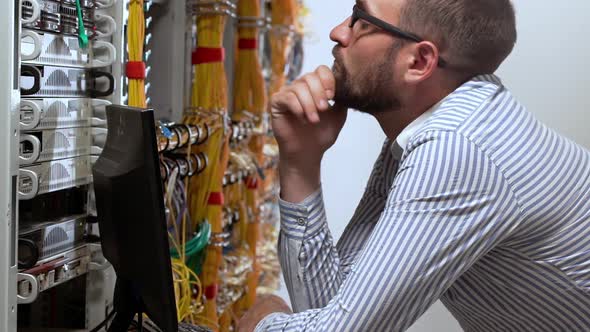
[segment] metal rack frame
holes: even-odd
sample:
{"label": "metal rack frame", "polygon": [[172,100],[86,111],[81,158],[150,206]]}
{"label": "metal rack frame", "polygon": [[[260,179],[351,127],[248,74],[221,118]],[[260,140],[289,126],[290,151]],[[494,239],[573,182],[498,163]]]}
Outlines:
{"label": "metal rack frame", "polygon": [[19,33],[20,29],[20,5],[15,1],[0,1],[0,22],[5,23],[0,35],[0,43],[8,51],[0,52],[0,77],[4,78],[0,83],[0,154],[0,189],[0,214],[2,218],[0,225],[0,331],[15,332],[17,328],[17,258],[18,218],[17,178],[18,170],[18,119],[19,115],[18,108],[20,101],[19,81],[20,71],[19,63],[20,47]]}
{"label": "metal rack frame", "polygon": [[[19,278],[18,267],[18,248],[19,225],[18,207],[19,203],[18,190],[20,120],[20,88],[21,0],[0,1],[0,22],[4,22],[4,27],[0,32],[0,41],[7,51],[0,53],[0,77],[4,78],[0,83],[0,163],[0,199],[0,213],[2,217],[0,224],[0,332],[17,332],[18,302],[17,286]],[[89,246],[93,261],[86,276],[86,328],[92,328],[103,321],[112,305],[112,289],[114,289],[115,277],[113,269],[107,266],[94,263],[95,259],[99,261],[103,259],[99,246]],[[110,71],[117,77],[123,77],[124,64],[122,23],[111,40],[117,49],[117,59],[110,67]],[[115,5],[105,11],[118,22],[124,22],[126,0],[116,0]],[[114,103],[122,103],[122,82],[116,82],[116,92],[108,99]]]}

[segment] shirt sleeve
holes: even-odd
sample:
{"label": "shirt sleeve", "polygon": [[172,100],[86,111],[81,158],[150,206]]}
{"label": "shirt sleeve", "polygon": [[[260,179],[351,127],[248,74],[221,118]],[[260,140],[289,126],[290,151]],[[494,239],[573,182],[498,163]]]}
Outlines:
{"label": "shirt sleeve", "polygon": [[281,232],[279,240],[279,258],[294,312],[324,307],[337,292],[355,260],[375,225],[385,204],[388,189],[398,167],[390,151],[390,143],[387,139],[375,164],[364,194],[351,221],[346,228],[339,243],[335,246],[328,226],[321,189],[314,193],[297,205],[280,200],[279,203],[281,215]]}
{"label": "shirt sleeve", "polygon": [[403,331],[410,327],[456,280],[479,260],[508,237],[521,221],[521,214],[512,190],[500,171],[481,149],[459,134],[451,132],[430,132],[421,134],[410,144],[388,196],[384,211],[345,280],[334,297],[324,307],[293,314],[276,314],[260,323],[256,331]]}

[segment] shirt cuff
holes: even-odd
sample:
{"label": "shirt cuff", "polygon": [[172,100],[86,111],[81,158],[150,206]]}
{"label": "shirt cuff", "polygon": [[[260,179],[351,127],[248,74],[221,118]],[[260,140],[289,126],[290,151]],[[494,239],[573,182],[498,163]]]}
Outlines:
{"label": "shirt cuff", "polygon": [[266,332],[271,326],[271,325],[275,318],[283,316],[284,316],[288,315],[284,313],[272,313],[261,320],[257,325],[254,330],[254,332]]}
{"label": "shirt cuff", "polygon": [[289,203],[279,198],[279,202],[281,221],[281,230],[285,236],[292,238],[300,239],[314,235],[322,228],[326,221],[322,190],[321,188],[309,196],[299,204]]}

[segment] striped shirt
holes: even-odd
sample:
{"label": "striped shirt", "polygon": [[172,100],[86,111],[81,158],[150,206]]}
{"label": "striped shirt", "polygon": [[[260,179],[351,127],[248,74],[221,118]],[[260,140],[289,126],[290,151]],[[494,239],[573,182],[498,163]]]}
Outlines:
{"label": "striped shirt", "polygon": [[407,329],[439,298],[466,331],[590,331],[590,152],[554,132],[538,121],[515,99],[496,76],[484,75],[467,82],[443,100],[428,118],[411,136],[396,158],[387,140],[376,163],[361,201],[338,244],[334,245],[328,226],[321,191],[312,195],[300,204],[281,203],[280,259],[295,314],[271,314],[258,324],[256,331],[402,331]]}

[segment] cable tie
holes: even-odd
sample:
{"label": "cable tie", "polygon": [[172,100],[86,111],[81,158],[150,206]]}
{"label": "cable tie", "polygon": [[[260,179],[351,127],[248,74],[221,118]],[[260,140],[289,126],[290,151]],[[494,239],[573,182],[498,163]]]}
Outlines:
{"label": "cable tie", "polygon": [[204,293],[206,299],[211,300],[216,298],[218,291],[218,286],[217,284],[213,284],[206,287],[205,286]]}
{"label": "cable tie", "polygon": [[254,190],[258,189],[258,182],[256,178],[257,177],[248,177],[246,180],[247,189]]}
{"label": "cable tie", "polygon": [[224,205],[224,196],[222,192],[211,192],[209,198],[208,203],[209,205],[222,206]]}
{"label": "cable tie", "polygon": [[195,65],[207,63],[223,62],[225,59],[225,48],[218,48],[198,47],[192,54],[192,64]]}
{"label": "cable tie", "polygon": [[240,38],[238,42],[238,49],[243,50],[256,50],[258,47],[258,42],[256,38]]}
{"label": "cable tie", "polygon": [[146,66],[144,62],[140,61],[134,61],[132,62],[127,62],[126,67],[126,76],[131,79],[133,79],[142,80],[146,78]]}

